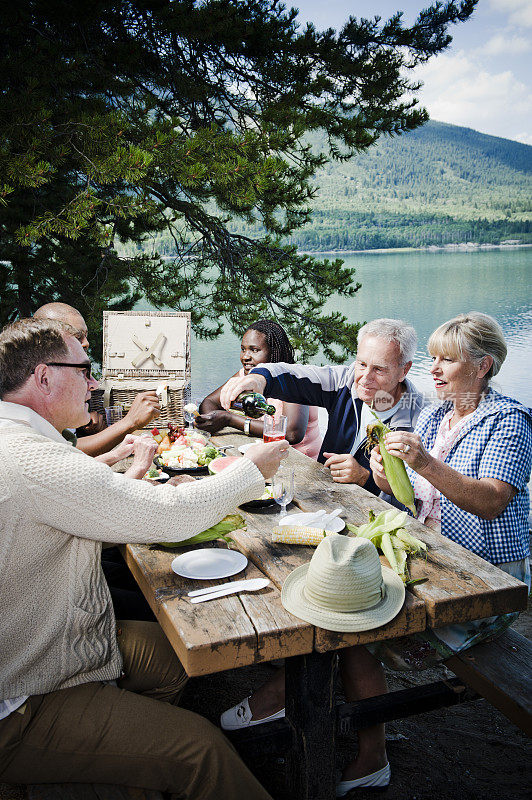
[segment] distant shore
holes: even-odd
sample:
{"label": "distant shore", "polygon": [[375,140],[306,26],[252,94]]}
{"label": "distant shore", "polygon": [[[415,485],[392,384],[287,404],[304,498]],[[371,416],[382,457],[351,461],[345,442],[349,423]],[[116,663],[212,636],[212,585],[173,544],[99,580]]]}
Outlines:
{"label": "distant shore", "polygon": [[[331,255],[340,257],[348,255],[361,254],[384,254],[416,252],[441,252],[450,253],[457,252],[461,253],[468,252],[474,252],[496,250],[514,250],[532,247],[532,243],[499,243],[499,244],[466,242],[468,243],[448,244],[439,246],[435,245],[430,245],[422,247],[410,247],[371,249],[359,250],[354,249],[312,250],[307,250],[303,249],[296,252],[300,255],[318,256],[325,255]],[[174,255],[165,255],[160,257],[164,261],[169,261],[177,257]]]}
{"label": "distant shore", "polygon": [[440,246],[432,245],[421,247],[384,248],[378,249],[352,250],[345,249],[345,250],[336,249],[328,250],[298,250],[298,254],[303,255],[334,255],[369,254],[403,253],[406,252],[471,252],[500,249],[509,250],[532,247],[532,243],[501,243],[497,244],[468,242],[468,243],[449,244]]}

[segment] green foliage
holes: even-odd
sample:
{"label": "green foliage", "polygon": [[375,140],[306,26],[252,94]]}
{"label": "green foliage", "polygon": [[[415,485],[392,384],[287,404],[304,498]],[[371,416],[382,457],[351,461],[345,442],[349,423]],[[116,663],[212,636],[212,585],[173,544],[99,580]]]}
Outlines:
{"label": "green foliage", "polygon": [[[428,118],[410,94],[417,88],[409,82],[408,71],[449,45],[448,24],[468,19],[477,0],[438,3],[421,13],[414,26],[404,27],[399,13],[386,22],[350,18],[340,32],[296,28],[296,13],[274,0],[23,0],[2,4],[3,45],[0,56],[4,90],[0,97],[0,283],[3,290],[2,322],[30,312],[43,301],[65,300],[96,321],[103,306],[127,309],[143,294],[153,305],[192,310],[195,329],[202,336],[217,336],[225,313],[236,330],[262,312],[280,318],[293,332],[306,337],[306,351],[337,341],[339,359],[354,348],[357,328],[341,316],[321,316],[322,303],[333,293],[353,295],[352,271],[300,255],[280,241],[309,222],[309,205],[315,192],[311,176],[332,157],[342,163],[387,135],[413,130]],[[168,261],[155,252],[143,254],[151,238],[165,233],[173,240],[175,259]],[[230,229],[228,218],[262,229],[256,237]],[[323,130],[324,146],[314,150],[305,135]],[[122,247],[133,244],[139,248],[135,255],[124,258]]]}

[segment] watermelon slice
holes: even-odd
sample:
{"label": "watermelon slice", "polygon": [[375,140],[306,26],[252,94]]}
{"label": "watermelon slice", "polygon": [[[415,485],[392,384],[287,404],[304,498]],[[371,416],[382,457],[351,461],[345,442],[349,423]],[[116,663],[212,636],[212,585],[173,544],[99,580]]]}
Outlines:
{"label": "watermelon slice", "polygon": [[208,465],[208,469],[211,474],[216,474],[231,465],[240,460],[240,456],[235,456],[231,457],[230,456],[226,457],[219,457],[212,460]]}

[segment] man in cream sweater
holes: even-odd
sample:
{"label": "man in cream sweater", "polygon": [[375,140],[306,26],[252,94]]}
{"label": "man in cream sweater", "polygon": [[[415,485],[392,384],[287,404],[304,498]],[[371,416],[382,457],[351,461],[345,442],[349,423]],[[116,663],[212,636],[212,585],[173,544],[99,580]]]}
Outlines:
{"label": "man in cream sweater", "polygon": [[3,615],[0,633],[0,781],[17,783],[74,782],[116,783],[173,792],[185,798],[237,800],[243,796],[265,800],[268,796],[217,729],[201,717],[175,706],[187,677],[156,622],[115,621],[100,564],[101,542],[153,542],[188,538],[216,523],[235,506],[261,495],[265,479],[274,476],[288,442],[255,446],[237,463],[207,481],[158,487],[122,476],[68,444],[60,434],[64,428],[81,426],[88,421],[87,403],[93,383],[88,359],[73,329],[49,321],[21,320],[0,333],[0,606]]}

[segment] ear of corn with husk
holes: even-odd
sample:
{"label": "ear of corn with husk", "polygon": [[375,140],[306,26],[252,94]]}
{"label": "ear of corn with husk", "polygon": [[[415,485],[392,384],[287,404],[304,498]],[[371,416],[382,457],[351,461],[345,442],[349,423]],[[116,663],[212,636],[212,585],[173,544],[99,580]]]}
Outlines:
{"label": "ear of corn with husk", "polygon": [[406,583],[421,583],[426,579],[419,579],[415,581],[409,581],[409,575],[407,565],[407,555],[424,555],[427,550],[427,545],[412,535],[403,527],[408,517],[406,513],[392,508],[377,515],[373,512],[369,511],[369,522],[357,527],[347,522],[347,528],[352,534],[369,539],[386,557],[391,567],[402,579]]}
{"label": "ear of corn with husk", "polygon": [[376,417],[367,427],[368,446],[374,446],[378,444],[380,452],[382,456],[384,469],[388,482],[396,499],[410,510],[415,517],[417,515],[415,504],[413,489],[407,474],[405,466],[402,460],[390,454],[387,450],[384,443],[384,435],[392,430],[384,423]]}
{"label": "ear of corn with husk", "polygon": [[208,529],[187,539],[177,542],[163,542],[159,543],[162,547],[175,548],[198,544],[219,539],[223,539],[228,545],[234,542],[228,534],[235,530],[242,530],[246,529],[246,524],[244,519],[238,514],[231,514],[223,518],[220,522]]}

